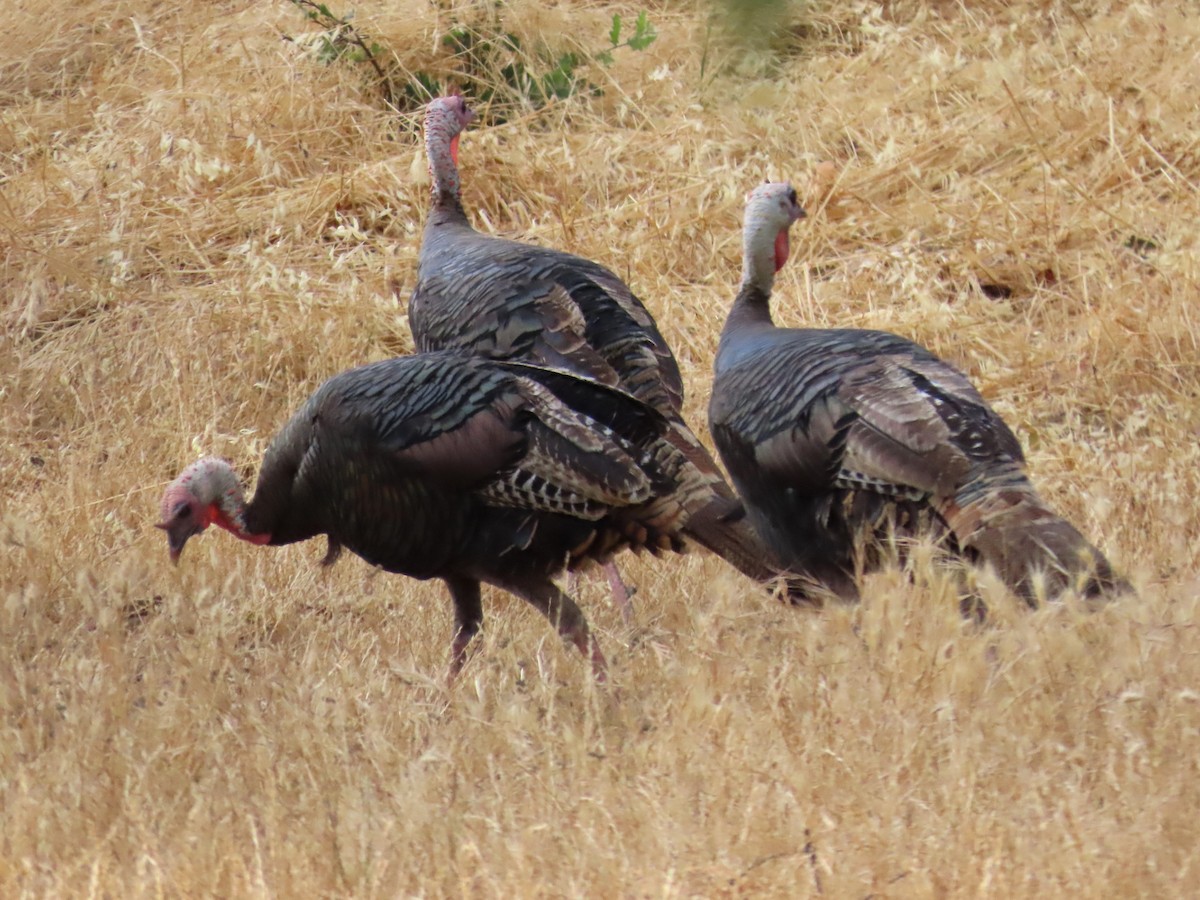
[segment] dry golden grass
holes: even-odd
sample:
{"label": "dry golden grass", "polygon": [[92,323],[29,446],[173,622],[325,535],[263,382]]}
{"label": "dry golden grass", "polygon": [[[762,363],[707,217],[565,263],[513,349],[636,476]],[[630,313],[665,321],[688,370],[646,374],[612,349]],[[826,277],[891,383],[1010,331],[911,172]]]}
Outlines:
{"label": "dry golden grass", "polygon": [[[813,2],[790,10],[771,59],[715,44],[700,82],[708,7],[684,2],[651,9],[661,39],[603,72],[604,97],[572,101],[463,138],[466,197],[478,225],[602,259],[628,278],[657,316],[686,373],[690,420],[702,432],[714,338],[738,280],[740,198],[761,177],[791,177],[814,202],[778,291],[784,322],[881,327],[912,336],[963,367],[1024,439],[1038,486],[1130,575],[1141,595],[1088,616],[1069,603],[1026,614],[981,578],[998,614],[985,629],[959,619],[955,582],[924,564],[871,577],[864,604],[817,614],[784,609],[711,557],[624,563],[638,591],[636,628],[623,628],[600,580],[585,581],[582,599],[608,650],[619,692],[595,689],[583,664],[528,607],[491,591],[483,647],[454,689],[443,687],[451,614],[440,586],[373,574],[357,559],[320,571],[321,542],[267,552],[215,533],[193,542],[176,570],[153,523],[161,485],[200,452],[226,454],[251,474],[276,427],[330,373],[410,348],[404,309],[387,292],[389,276],[411,285],[426,194],[421,153],[348,67],[321,68],[278,35],[305,27],[289,3],[20,0],[0,32],[0,456],[4,500],[0,520],[0,895],[711,896],[1160,896],[1189,894],[1200,875],[1200,640],[1197,636],[1200,434],[1197,221],[1200,217],[1200,23],[1190,2]],[[360,0],[356,20],[420,67],[457,4]],[[615,4],[512,0],[509,19],[523,33],[602,38]]]}

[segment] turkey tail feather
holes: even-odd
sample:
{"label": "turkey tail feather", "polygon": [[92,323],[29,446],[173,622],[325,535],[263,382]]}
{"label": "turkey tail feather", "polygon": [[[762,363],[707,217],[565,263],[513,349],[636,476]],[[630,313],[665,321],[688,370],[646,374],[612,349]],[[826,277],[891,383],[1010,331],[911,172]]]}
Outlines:
{"label": "turkey tail feather", "polygon": [[1039,584],[1048,598],[1071,588],[1088,597],[1132,591],[1129,583],[1115,574],[1107,558],[1070,523],[1048,507],[1016,465],[991,470],[971,480],[940,510],[960,546],[994,567],[1000,577],[1017,593],[1031,603],[1039,599]]}
{"label": "turkey tail feather", "polygon": [[780,575],[782,567],[772,564],[771,557],[746,517],[740,504],[718,497],[692,514],[682,532],[697,543],[720,556],[748,577],[763,583],[771,581]]}

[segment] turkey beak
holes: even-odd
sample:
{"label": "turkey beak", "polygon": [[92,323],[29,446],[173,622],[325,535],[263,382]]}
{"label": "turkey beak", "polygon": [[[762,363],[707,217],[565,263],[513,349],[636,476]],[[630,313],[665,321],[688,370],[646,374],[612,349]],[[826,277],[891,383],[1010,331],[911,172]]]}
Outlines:
{"label": "turkey beak", "polygon": [[167,532],[170,560],[176,565],[187,541],[197,530],[187,527],[182,528],[168,522],[159,522],[154,526]]}
{"label": "turkey beak", "polygon": [[793,222],[807,218],[807,214],[804,208],[796,204],[793,214]]}

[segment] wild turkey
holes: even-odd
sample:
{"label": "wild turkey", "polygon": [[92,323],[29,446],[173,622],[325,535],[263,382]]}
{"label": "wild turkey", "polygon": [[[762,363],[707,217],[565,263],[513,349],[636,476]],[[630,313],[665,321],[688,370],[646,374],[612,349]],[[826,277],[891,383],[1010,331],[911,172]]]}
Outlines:
{"label": "wild turkey", "polygon": [[740,504],[714,491],[714,478],[695,467],[691,442],[680,435],[678,426],[623,392],[533,365],[490,361],[444,352],[391,359],[343,372],[324,383],[282,429],[266,451],[253,500],[248,503],[229,463],[211,456],[190,465],[163,493],[160,527],[167,531],[171,559],[177,561],[188,539],[213,523],[252,543],[281,545],[327,534],[330,563],[344,546],[375,566],[419,579],[442,578],[456,606],[451,672],[462,668],[468,643],[481,625],[480,581],[496,585],[528,600],[591,659],[597,678],[604,680],[605,658],[589,637],[584,614],[550,580],[557,571],[607,559],[625,546],[653,551],[684,549],[682,528],[713,549],[736,559],[742,548],[724,520],[740,511]]}
{"label": "wild turkey", "polygon": [[670,418],[677,418],[684,391],[678,365],[649,312],[613,272],[591,261],[556,250],[480,234],[471,227],[462,205],[457,160],[458,136],[475,115],[460,96],[433,99],[426,108],[425,139],[432,182],[432,197],[419,257],[418,280],[409,302],[410,324],[418,351],[461,349],[487,358],[526,361],[568,370],[609,386],[618,386]]}
{"label": "wild turkey", "polygon": [[[418,280],[409,302],[409,320],[418,351],[457,349],[492,359],[525,361],[569,371],[602,384],[620,388],[654,408],[690,439],[699,464],[707,474],[719,477],[716,464],[684,424],[680,412],[684,391],[678,364],[649,313],[627,286],[611,271],[591,261],[564,252],[481,234],[470,225],[462,205],[457,160],[458,136],[475,115],[461,96],[446,96],[431,101],[426,109],[425,138],[432,183],[432,196],[419,259]],[[628,616],[628,597],[614,567],[608,570],[617,604]],[[740,531],[745,545],[758,544],[751,526],[743,520],[730,526]],[[733,491],[722,483],[719,488],[733,499]]]}
{"label": "wild turkey", "polygon": [[855,572],[871,565],[870,546],[890,529],[910,534],[928,526],[949,535],[951,545],[968,558],[991,564],[1007,584],[1032,603],[1040,582],[1047,597],[1072,586],[1091,596],[1126,584],[1115,577],[1106,557],[1044,503],[1025,474],[1025,461],[1017,438],[960,372],[917,344],[890,333],[865,330],[783,329],[773,325],[769,305],[775,275],[788,257],[788,227],[805,215],[788,183],[766,183],[750,193],[745,212],[743,279],[720,338],[709,414],[711,434],[758,531],[787,567],[850,599],[857,596]]}

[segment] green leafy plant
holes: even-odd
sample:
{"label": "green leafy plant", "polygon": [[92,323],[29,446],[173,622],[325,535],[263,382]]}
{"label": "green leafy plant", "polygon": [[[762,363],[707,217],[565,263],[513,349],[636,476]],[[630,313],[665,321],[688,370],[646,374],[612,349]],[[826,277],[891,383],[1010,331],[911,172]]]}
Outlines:
{"label": "green leafy plant", "polygon": [[619,14],[614,14],[609,35],[609,39],[612,47],[596,54],[594,59],[609,66],[613,61],[612,52],[625,46],[635,51],[642,51],[651,45],[657,37],[657,33],[653,25],[649,22],[647,12],[642,10],[635,21],[633,35],[621,42],[623,19]]}
{"label": "green leafy plant", "polygon": [[579,93],[598,95],[603,89],[584,77],[581,70],[593,62],[608,66],[613,63],[615,51],[625,48],[635,51],[644,50],[658,37],[644,10],[636,19],[632,34],[622,41],[623,21],[619,14],[614,15],[608,36],[609,45],[594,52],[573,51],[554,53],[548,47],[526,48],[517,35],[503,29],[497,18],[481,26],[456,26],[444,37],[444,44],[454,55],[459,76],[472,86],[475,98],[490,107],[494,121],[503,121],[508,110],[522,106],[541,107],[555,99],[564,99]]}
{"label": "green leafy plant", "polygon": [[603,88],[586,78],[585,71],[590,64],[612,65],[617,50],[644,51],[658,36],[645,11],[638,15],[630,32],[620,14],[613,15],[607,45],[594,51],[556,51],[548,45],[525,46],[519,36],[506,29],[501,22],[502,0],[495,3],[481,22],[455,24],[440,42],[446,56],[435,70],[408,71],[399,65],[397,56],[352,23],[353,13],[335,15],[325,3],[314,0],[290,0],[309,20],[323,29],[315,45],[314,56],[322,63],[368,64],[372,69],[386,103],[405,112],[418,108],[431,98],[461,85],[480,103],[486,105],[492,122],[502,122],[519,109],[534,108],[579,94],[600,95]]}
{"label": "green leafy plant", "polygon": [[379,80],[380,88],[387,103],[394,106],[395,94],[393,82],[380,60],[386,49],[376,41],[370,39],[351,23],[354,13],[350,11],[341,16],[334,14],[325,3],[312,0],[290,0],[307,18],[325,30],[318,36],[315,53],[317,60],[327,65],[343,60],[353,63],[366,63],[371,66]]}

